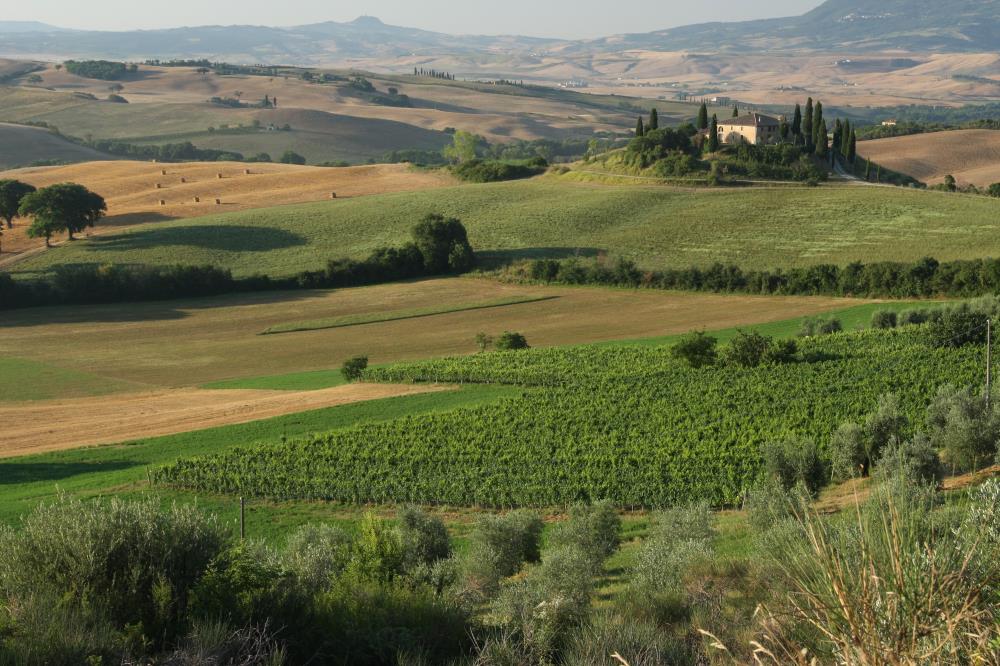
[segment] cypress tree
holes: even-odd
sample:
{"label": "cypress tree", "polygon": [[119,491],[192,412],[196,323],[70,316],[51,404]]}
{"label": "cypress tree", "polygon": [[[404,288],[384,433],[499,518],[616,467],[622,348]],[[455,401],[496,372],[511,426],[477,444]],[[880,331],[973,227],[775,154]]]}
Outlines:
{"label": "cypress tree", "polygon": [[656,108],[652,108],[650,113],[650,117],[648,127],[649,130],[654,130],[658,129],[658,113]]}
{"label": "cypress tree", "polygon": [[810,96],[807,101],[803,117],[802,126],[802,132],[804,139],[804,143],[807,149],[811,151],[814,147],[813,140],[814,133],[813,110],[813,101]]}
{"label": "cypress tree", "polygon": [[866,181],[870,182],[871,180],[871,162],[868,160],[866,160],[865,179]]}
{"label": "cypress tree", "polygon": [[848,155],[848,159],[851,164],[855,164],[857,155],[856,150],[856,145],[857,141],[856,134],[856,130],[851,129],[849,144]]}
{"label": "cypress tree", "polygon": [[708,152],[713,153],[719,149],[718,126],[718,121],[717,116],[713,114],[709,129],[708,144]]}
{"label": "cypress tree", "polygon": [[739,116],[739,112],[738,105],[734,104],[732,117],[735,118]]}
{"label": "cypress tree", "polygon": [[875,182],[880,183],[881,177],[881,167],[882,166],[878,165],[876,167],[876,171]]}
{"label": "cypress tree", "polygon": [[640,137],[644,136],[645,132],[643,121],[642,117],[640,116],[637,121],[635,133],[636,137]]}
{"label": "cypress tree", "polygon": [[829,145],[828,142],[828,130],[823,115],[822,106],[822,102],[816,102],[814,113],[814,122],[813,141],[815,148],[815,154],[819,157],[827,157]]}
{"label": "cypress tree", "polygon": [[702,103],[698,113],[697,120],[697,129],[702,130],[707,129],[709,125],[707,106],[705,103]]}
{"label": "cypress tree", "polygon": [[792,135],[797,137],[801,135],[802,123],[802,113],[800,105],[796,102],[791,129]]}
{"label": "cypress tree", "polygon": [[843,125],[842,132],[840,150],[841,154],[846,158],[849,158],[850,152],[850,145],[852,130],[849,120],[845,120]]}
{"label": "cypress tree", "polygon": [[836,118],[833,133],[833,140],[832,144],[834,152],[839,152],[843,143],[843,138],[842,134],[843,128],[840,119]]}

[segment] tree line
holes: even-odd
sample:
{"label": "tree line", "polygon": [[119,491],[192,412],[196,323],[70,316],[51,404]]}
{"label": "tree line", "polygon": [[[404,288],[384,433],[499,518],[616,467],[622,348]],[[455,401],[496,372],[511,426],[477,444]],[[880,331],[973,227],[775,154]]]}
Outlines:
{"label": "tree line", "polygon": [[831,264],[821,264],[807,267],[766,270],[746,270],[734,265],[717,264],[704,268],[641,270],[630,260],[622,259],[612,264],[589,262],[574,258],[565,260],[539,259],[510,270],[507,277],[533,281],[725,293],[891,297],[976,296],[1000,291],[1000,259],[990,258],[941,262],[929,257],[910,263],[901,262],[853,263],[843,267]]}
{"label": "tree line", "polygon": [[82,61],[68,60],[63,63],[68,72],[81,77],[105,80],[118,80],[124,78],[129,74],[137,72],[138,67],[135,63],[126,65],[122,62],[103,60],[86,60]]}
{"label": "tree line", "polygon": [[227,293],[293,289],[336,288],[358,286],[423,277],[466,272],[475,266],[476,259],[464,226],[458,219],[432,214],[420,221],[412,230],[412,241],[400,247],[377,248],[365,259],[333,259],[324,270],[303,272],[287,278],[275,278],[261,275],[235,279],[229,270],[210,266],[183,266],[83,265],[58,267],[48,280],[15,280],[7,273],[0,273],[0,310],[43,305],[100,303],[171,299],[217,295]]}

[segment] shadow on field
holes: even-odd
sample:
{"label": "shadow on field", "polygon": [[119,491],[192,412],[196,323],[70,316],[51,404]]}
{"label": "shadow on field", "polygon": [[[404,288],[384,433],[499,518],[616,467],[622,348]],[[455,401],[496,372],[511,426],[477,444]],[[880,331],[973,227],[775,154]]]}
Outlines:
{"label": "shadow on field", "polygon": [[98,227],[116,227],[129,226],[146,223],[165,222],[180,219],[176,217],[154,212],[141,212],[108,216],[104,218],[99,222]]}
{"label": "shadow on field", "polygon": [[328,290],[284,290],[228,294],[166,301],[152,301],[103,304],[46,306],[5,310],[0,325],[0,330],[7,328],[64,324],[134,322],[178,320],[190,316],[194,310],[261,305],[290,302],[323,297],[328,294]]}
{"label": "shadow on field", "polygon": [[489,250],[476,252],[477,261],[484,267],[495,268],[526,260],[548,259],[593,258],[598,256],[604,251],[598,248],[582,247],[534,247],[505,250]]}
{"label": "shadow on field", "polygon": [[99,236],[90,239],[90,244],[87,249],[93,251],[138,251],[169,246],[185,246],[211,250],[219,250],[237,252],[263,252],[305,245],[306,239],[292,232],[266,226],[212,225],[189,225],[191,226],[146,229],[117,235]]}
{"label": "shadow on field", "polygon": [[137,466],[140,463],[123,461],[108,461],[95,463],[66,463],[62,462],[38,463],[0,462],[0,486],[39,482],[46,482],[64,480],[78,475],[87,474],[119,471]]}

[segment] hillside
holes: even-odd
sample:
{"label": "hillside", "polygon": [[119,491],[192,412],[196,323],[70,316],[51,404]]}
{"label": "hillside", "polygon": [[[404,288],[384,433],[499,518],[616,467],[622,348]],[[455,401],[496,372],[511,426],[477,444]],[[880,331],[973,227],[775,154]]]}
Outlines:
{"label": "hillside", "polygon": [[458,216],[468,228],[471,242],[487,262],[523,258],[609,255],[630,257],[645,267],[681,267],[727,261],[751,268],[888,260],[916,260],[930,253],[940,260],[1000,255],[1000,217],[996,200],[906,189],[847,186],[735,189],[679,189],[660,186],[608,186],[573,182],[569,177],[546,176],[535,180],[448,188],[226,214],[142,226],[122,233],[107,233],[33,256],[8,267],[14,273],[28,275],[68,263],[214,264],[232,269],[237,276],[262,272],[277,276],[323,267],[331,257],[364,256],[377,247],[397,244],[409,238],[411,227],[429,212]]}
{"label": "hillside", "polygon": [[1000,181],[1000,131],[984,130],[955,130],[866,141],[858,143],[858,154],[896,171],[905,173],[929,184],[940,183],[948,173],[954,176],[959,184],[973,184],[983,188]]}
{"label": "hillside", "polygon": [[7,169],[44,161],[73,162],[108,159],[108,156],[95,150],[75,144],[44,129],[0,122],[0,169]]}
{"label": "hillside", "polygon": [[[107,232],[136,224],[202,216],[219,210],[232,211],[330,199],[334,192],[339,199],[391,192],[431,189],[453,184],[453,179],[444,172],[423,172],[410,169],[407,165],[380,165],[336,168],[264,163],[248,164],[227,162],[164,164],[144,162],[114,161],[110,162],[91,162],[66,166],[22,169],[0,173],[0,178],[16,178],[39,187],[61,182],[77,182],[102,195],[108,204],[108,215],[91,234]],[[42,247],[41,240],[25,238],[25,225],[19,221],[15,229],[4,236],[5,261],[9,261],[7,254]]]}

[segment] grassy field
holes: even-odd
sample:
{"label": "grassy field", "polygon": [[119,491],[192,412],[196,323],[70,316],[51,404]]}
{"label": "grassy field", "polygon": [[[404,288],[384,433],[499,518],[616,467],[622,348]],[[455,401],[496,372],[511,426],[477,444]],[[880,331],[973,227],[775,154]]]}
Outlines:
{"label": "grassy field", "polygon": [[[337,368],[345,358],[367,354],[373,364],[477,352],[475,335],[482,331],[495,335],[507,330],[521,331],[535,347],[668,335],[698,328],[716,329],[811,315],[851,306],[859,301],[829,298],[727,296],[610,289],[508,285],[485,279],[449,278],[331,291],[257,293],[183,301],[27,309],[5,312],[0,327],[0,358],[15,358],[150,389],[186,387],[227,380]],[[270,327],[294,322],[351,316],[373,317],[406,309],[458,307],[487,301],[545,298],[549,300],[357,326],[270,336],[257,335]],[[10,391],[0,394],[0,400],[18,400],[20,395],[38,393],[61,398],[59,385],[32,371],[11,376]]]}
{"label": "grassy field", "polygon": [[[0,460],[0,522],[9,524],[39,501],[53,496],[60,491],[92,496],[99,494],[141,492],[146,486],[146,470],[151,465],[159,465],[184,456],[204,455],[225,450],[238,443],[278,443],[282,438],[340,429],[357,424],[389,420],[411,414],[439,412],[486,403],[510,393],[511,389],[496,387],[466,387],[459,391],[400,397],[304,412],[256,422],[130,442],[115,446],[93,447]],[[189,501],[197,499],[192,495],[178,493],[167,496]],[[222,507],[208,499],[208,508]]]}
{"label": "grassy field", "polygon": [[324,266],[328,259],[340,256],[364,256],[376,247],[406,241],[413,225],[427,213],[438,212],[460,218],[468,228],[471,244],[489,260],[541,257],[593,256],[602,253],[633,258],[646,267],[708,265],[716,261],[733,262],[750,269],[809,265],[821,262],[844,264],[851,261],[914,260],[930,254],[941,260],[1000,255],[1000,202],[992,199],[904,189],[831,186],[812,188],[685,189],[651,186],[613,186],[575,183],[551,175],[535,180],[448,188],[226,214],[139,227],[123,233],[106,234],[25,259],[9,267],[13,273],[36,274],[60,265],[85,263],[212,264],[232,269],[237,276],[260,272],[283,276]]}
{"label": "grassy field", "polygon": [[953,175],[960,184],[973,184],[983,188],[1000,181],[1000,131],[990,130],[956,130],[865,141],[858,143],[858,154],[879,164],[931,184],[941,183],[946,175]]}
{"label": "grassy field", "polygon": [[0,154],[0,169],[7,169],[45,160],[73,162],[88,160],[99,160],[108,157],[97,151],[75,144],[65,139],[52,134],[44,129],[5,123],[0,123],[0,145],[4,146]]}
{"label": "grassy field", "polygon": [[[340,199],[392,192],[436,189],[456,182],[447,172],[410,169],[408,165],[375,165],[339,168],[315,167],[268,163],[198,162],[174,164],[128,161],[102,161],[62,166],[19,169],[0,173],[0,178],[15,178],[39,187],[62,182],[80,183],[104,197],[108,205],[107,217],[90,234],[111,233],[141,223],[190,218],[223,211],[227,212],[295,203],[326,201],[334,194]],[[16,220],[14,229],[4,235],[4,262],[13,260],[9,255],[45,246],[43,240],[26,238],[27,220]]]}

